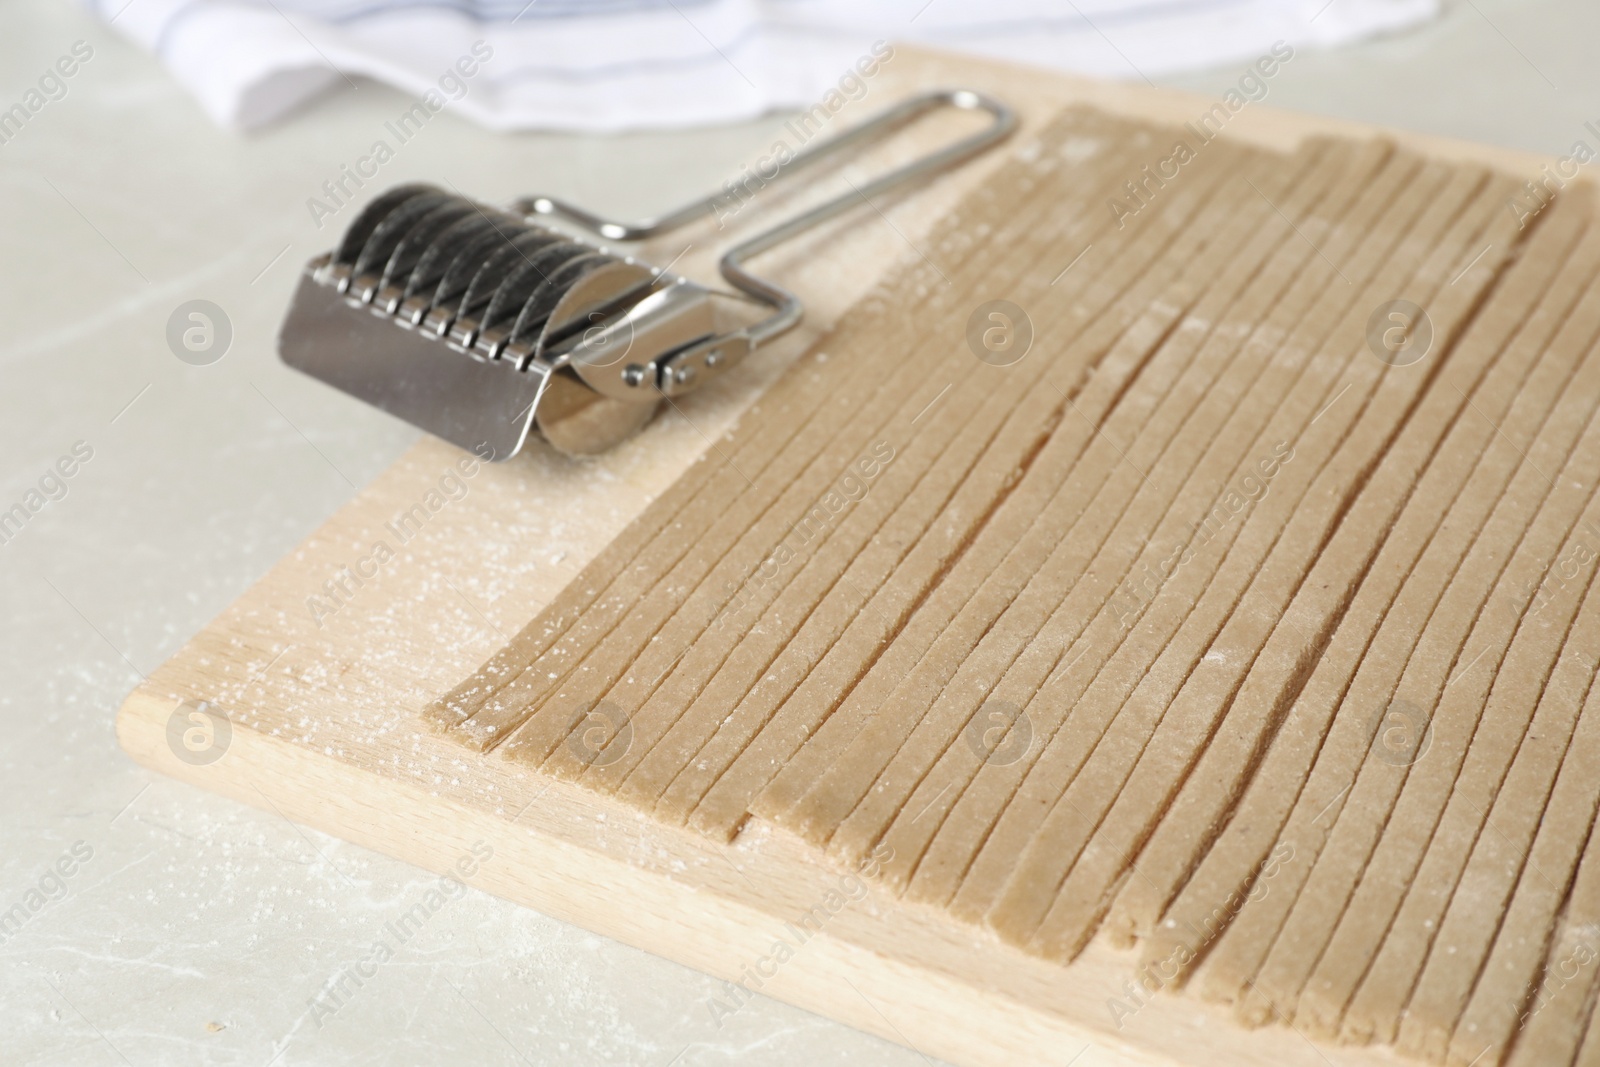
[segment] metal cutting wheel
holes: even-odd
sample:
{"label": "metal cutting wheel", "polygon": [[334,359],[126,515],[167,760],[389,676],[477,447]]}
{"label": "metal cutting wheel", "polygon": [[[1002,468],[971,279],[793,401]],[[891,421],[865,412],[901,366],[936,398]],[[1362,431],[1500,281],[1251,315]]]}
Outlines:
{"label": "metal cutting wheel", "polygon": [[658,235],[719,210],[721,197],[708,198],[636,225],[610,221],[547,197],[528,198],[502,210],[426,184],[401,185],[378,196],[352,222],[336,248],[307,264],[280,334],[279,351],[284,362],[464,448],[501,461],[516,455],[534,427],[559,451],[581,456],[607,450],[642,429],[663,401],[698,388],[801,320],[803,309],[797,296],[746,271],[742,262],[894,185],[923,178],[970,158],[1008,136],[1016,120],[1007,106],[972,90],[949,90],[919,95],[788,161],[784,171],[793,172],[869,138],[877,138],[938,107],[988,111],[993,120],[985,129],[793,218],[725,253],[719,270],[740,294],[721,293],[623,254],[602,241],[634,242]]}

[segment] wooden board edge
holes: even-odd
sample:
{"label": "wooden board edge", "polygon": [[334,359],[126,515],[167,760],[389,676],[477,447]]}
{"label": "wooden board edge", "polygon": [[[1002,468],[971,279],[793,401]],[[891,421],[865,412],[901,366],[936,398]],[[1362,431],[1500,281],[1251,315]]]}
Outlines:
{"label": "wooden board edge", "polygon": [[[166,740],[174,703],[141,687],[129,695],[116,716],[116,739],[133,759],[149,769],[421,867],[434,874],[455,876],[470,886],[729,982],[740,981],[743,955],[728,946],[769,946],[776,928],[774,916],[737,900],[551,837],[482,809],[470,807],[245,727],[233,726],[225,760],[202,766],[179,759]],[[926,1055],[973,1067],[1049,1061],[1095,1046],[1129,1067],[1183,1067],[1178,1061],[931,970],[908,964],[834,935],[825,927],[759,988],[762,994],[849,1025]],[[486,844],[493,852],[469,878],[456,869],[457,861]]]}

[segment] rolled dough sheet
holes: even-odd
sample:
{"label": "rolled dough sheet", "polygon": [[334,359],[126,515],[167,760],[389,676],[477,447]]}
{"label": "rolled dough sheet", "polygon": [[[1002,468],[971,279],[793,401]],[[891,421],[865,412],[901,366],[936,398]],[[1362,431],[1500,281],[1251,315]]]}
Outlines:
{"label": "rolled dough sheet", "polygon": [[[758,819],[897,893],[984,927],[1024,951],[1067,966],[1097,933],[1140,948],[1146,991],[1187,986],[1253,1025],[1282,1018],[1328,1039],[1393,1042],[1426,1059],[1578,1057],[1597,983],[1526,1012],[1554,960],[1583,948],[1600,895],[1585,822],[1600,804],[1590,658],[1600,659],[1600,598],[1586,561],[1600,558],[1600,421],[1600,239],[1585,186],[1531,218],[1505,210],[1521,179],[1372,142],[1314,139],[1288,154],[1078,108],[1066,111],[1011,156],[518,635],[425,714],[429,725],[471,749],[614,797],[652,817],[726,842]],[[1410,762],[1383,749],[1393,715],[1411,715],[1429,747]]]}

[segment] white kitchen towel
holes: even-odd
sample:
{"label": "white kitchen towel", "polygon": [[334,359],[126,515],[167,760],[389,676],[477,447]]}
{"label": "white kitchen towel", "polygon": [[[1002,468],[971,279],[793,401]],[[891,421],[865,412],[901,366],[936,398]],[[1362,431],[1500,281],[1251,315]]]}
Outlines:
{"label": "white kitchen towel", "polygon": [[358,87],[362,77],[388,83],[436,110],[444,105],[489,128],[605,131],[727,122],[778,109],[810,107],[831,90],[853,94],[874,69],[874,42],[908,42],[1111,78],[1142,79],[1258,58],[1279,41],[1295,51],[1332,46],[1418,23],[1437,14],[1440,0],[87,0],[117,28],[157,54],[218,124],[243,130],[271,122],[324,92]]}

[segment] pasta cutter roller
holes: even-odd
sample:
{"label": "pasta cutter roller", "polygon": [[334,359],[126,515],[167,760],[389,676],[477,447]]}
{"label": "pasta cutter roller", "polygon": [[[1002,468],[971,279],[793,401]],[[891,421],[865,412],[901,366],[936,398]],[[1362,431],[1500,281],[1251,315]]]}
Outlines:
{"label": "pasta cutter roller", "polygon": [[923,178],[968,159],[1008,136],[1016,124],[1010,108],[974,90],[945,90],[913,97],[837,137],[792,155],[782,169],[793,172],[944,106],[989,112],[987,127],[741,243],[723,255],[719,272],[739,293],[722,292],[645,264],[601,242],[639,242],[728,209],[730,194],[709,197],[654,219],[632,224],[613,222],[549,197],[525,198],[502,210],[433,186],[409,183],[379,195],[353,220],[336,249],[309,262],[302,275],[278,340],[284,362],[452,443],[500,461],[517,454],[533,428],[562,452],[581,456],[606,450],[643,428],[663,401],[697,389],[800,321],[803,305],[792,292],[747,272],[743,261],[895,185]]}

